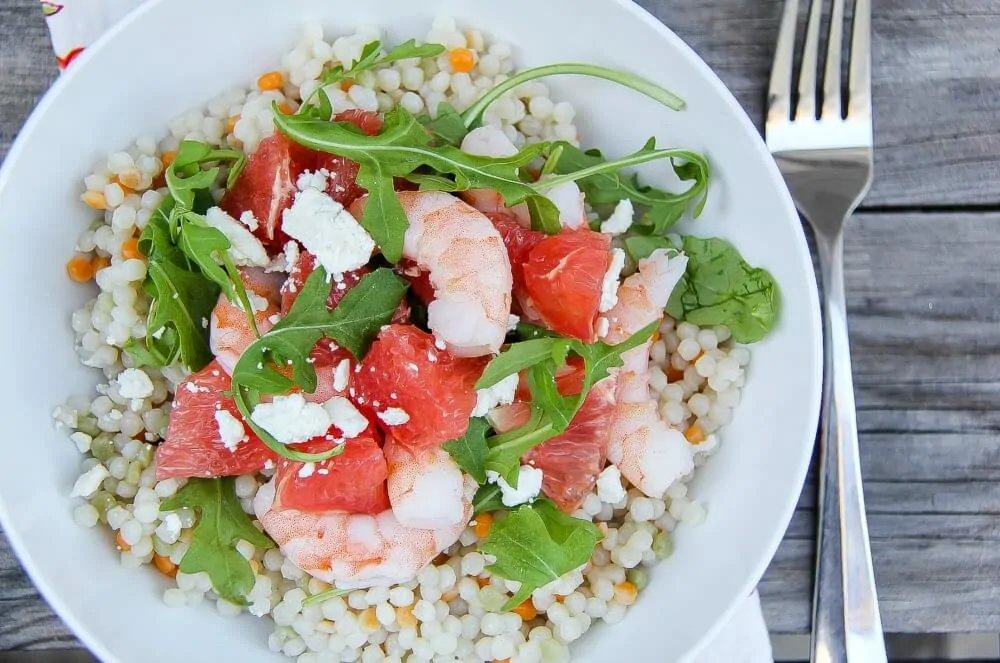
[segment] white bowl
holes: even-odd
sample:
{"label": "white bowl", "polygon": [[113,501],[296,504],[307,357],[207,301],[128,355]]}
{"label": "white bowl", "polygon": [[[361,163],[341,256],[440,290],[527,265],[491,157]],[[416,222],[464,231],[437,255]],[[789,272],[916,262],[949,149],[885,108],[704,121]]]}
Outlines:
{"label": "white bowl", "polygon": [[[598,627],[575,647],[575,661],[684,661],[707,642],[759,580],[787,527],[803,482],[814,439],[821,380],[820,318],[811,262],[800,223],[779,174],[751,122],[711,70],[669,30],[629,0],[507,0],[503,2],[372,0],[344,4],[318,0],[153,0],[115,27],[56,82],[25,126],[0,173],[0,264],[8,286],[7,321],[0,330],[7,368],[0,403],[6,450],[0,468],[0,520],[23,564],[54,609],[103,661],[275,661],[266,646],[267,624],[248,616],[227,620],[208,608],[170,609],[161,602],[166,580],[148,569],[122,569],[107,531],[74,526],[67,497],[79,468],[79,453],[50,423],[50,411],[69,394],[90,389],[96,376],[76,361],[68,315],[94,293],[66,280],[63,265],[92,215],[79,201],[82,177],[110,150],[122,149],[140,133],[162,133],[168,119],[272,68],[293,42],[302,19],[319,18],[333,32],[364,22],[386,26],[392,40],[424,36],[433,17],[444,12],[514,44],[521,66],[562,61],[591,62],[625,69],[655,80],[687,99],[688,111],[676,114],[634,93],[603,82],[576,78],[550,81],[555,95],[577,104],[584,143],[618,155],[635,149],[652,134],[663,144],[705,151],[715,170],[704,218],[685,227],[691,233],[729,238],[750,262],[770,269],[781,288],[781,322],[766,341],[754,346],[745,396],[724,436],[722,450],[699,472],[693,491],[708,506],[708,519],[701,527],[680,527],[673,556],[655,568],[650,586],[620,625]],[[646,168],[648,179],[665,171]]]}

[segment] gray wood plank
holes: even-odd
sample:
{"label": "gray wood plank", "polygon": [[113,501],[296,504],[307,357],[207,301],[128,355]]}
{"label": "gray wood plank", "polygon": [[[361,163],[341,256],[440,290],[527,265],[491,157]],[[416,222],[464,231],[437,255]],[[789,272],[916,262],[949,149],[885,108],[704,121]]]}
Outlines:
{"label": "gray wood plank", "polygon": [[[1000,452],[994,449],[1000,421],[1000,342],[995,332],[1000,317],[999,214],[860,214],[848,237],[848,290],[866,485],[876,566],[887,630],[902,632],[950,632],[1000,629],[1000,555],[995,541],[1000,535]],[[875,96],[877,119],[877,179],[867,205],[916,207],[1000,204],[1000,142],[996,130],[1000,66],[994,36],[1000,33],[1000,7],[991,0],[883,0],[875,5]],[[643,0],[712,65],[755,120],[759,117],[782,0]],[[25,116],[55,74],[36,0],[0,0],[0,151],[1,159]],[[761,585],[768,622],[777,633],[808,631],[812,559],[814,483],[808,484],[787,537]],[[37,595],[0,536],[0,649],[79,646]]]}
{"label": "gray wood plank", "polygon": [[[899,206],[1000,204],[1000,133],[996,130],[1000,101],[1000,52],[996,47],[996,35],[1000,33],[1000,6],[993,0],[882,0],[873,3],[873,93],[876,127],[875,181],[865,206]],[[649,8],[698,52],[726,83],[760,127],[766,88],[783,0],[644,0],[639,3]]]}

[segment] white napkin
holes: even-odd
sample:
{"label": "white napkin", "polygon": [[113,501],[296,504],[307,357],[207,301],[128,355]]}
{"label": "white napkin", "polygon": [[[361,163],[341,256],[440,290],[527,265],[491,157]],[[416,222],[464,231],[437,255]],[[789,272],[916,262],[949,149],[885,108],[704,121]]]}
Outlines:
{"label": "white napkin", "polygon": [[[61,69],[65,69],[80,52],[99,37],[104,30],[122,17],[142,0],[64,0],[60,3],[42,0],[41,4],[45,14],[54,48]],[[715,640],[698,655],[693,663],[773,663],[773,657],[767,629],[763,619],[758,593],[754,591]]]}

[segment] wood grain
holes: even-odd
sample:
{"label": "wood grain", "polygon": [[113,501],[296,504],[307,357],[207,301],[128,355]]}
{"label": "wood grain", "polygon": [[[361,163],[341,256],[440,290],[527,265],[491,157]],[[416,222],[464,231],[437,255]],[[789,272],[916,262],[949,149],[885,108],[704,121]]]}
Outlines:
{"label": "wood grain", "polygon": [[[1000,5],[991,0],[882,0],[875,4],[876,185],[847,237],[847,283],[866,489],[875,562],[886,629],[900,633],[1000,631],[1000,426],[1000,262],[1000,138],[998,134]],[[717,71],[755,120],[759,119],[782,0],[643,0]],[[36,0],[0,0],[0,133],[0,159],[29,111],[56,73]],[[808,632],[816,488],[811,476],[788,534],[761,585],[767,622],[776,633]],[[80,646],[38,596],[0,536],[0,650]]]}

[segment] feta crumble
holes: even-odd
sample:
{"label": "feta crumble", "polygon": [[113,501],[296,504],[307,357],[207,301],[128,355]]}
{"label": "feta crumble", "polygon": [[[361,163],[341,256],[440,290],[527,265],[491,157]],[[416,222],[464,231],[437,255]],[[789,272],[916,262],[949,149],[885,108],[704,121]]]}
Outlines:
{"label": "feta crumble", "polygon": [[624,250],[615,247],[612,251],[612,256],[611,263],[603,279],[599,309],[602,313],[607,311],[614,307],[618,300],[618,290],[620,274],[625,265],[626,257]]}
{"label": "feta crumble", "polygon": [[103,464],[97,464],[77,478],[69,497],[74,497],[89,498],[94,495],[101,486],[104,480],[111,474]]}
{"label": "feta crumble", "polygon": [[329,275],[339,275],[367,264],[375,248],[375,243],[354,217],[341,205],[324,193],[310,187],[296,194],[294,205],[283,212],[283,230],[290,236],[300,241],[305,248],[313,254]]}
{"label": "feta crumble", "polygon": [[91,436],[83,432],[78,431],[70,435],[70,439],[74,442],[80,453],[85,453],[90,450],[93,439]]}
{"label": "feta crumble", "polygon": [[247,227],[218,207],[212,207],[207,210],[205,218],[208,225],[222,232],[231,243],[229,253],[237,265],[248,266],[267,266],[270,260],[263,245],[250,231]]}
{"label": "feta crumble", "polygon": [[300,443],[326,433],[331,424],[330,416],[324,406],[306,402],[301,394],[295,393],[288,395],[278,395],[269,403],[260,403],[254,409],[251,415],[251,420],[270,434],[279,442],[286,444]]}
{"label": "feta crumble", "polygon": [[355,437],[365,430],[369,424],[367,418],[359,412],[352,402],[345,398],[337,396],[323,404],[322,408],[325,412],[330,422],[339,429],[345,438],[349,439]]}
{"label": "feta crumble", "polygon": [[492,471],[486,471],[488,482],[499,486],[501,490],[501,499],[503,504],[508,507],[512,507],[533,501],[540,492],[544,474],[542,470],[528,465],[523,465],[519,468],[516,488],[510,486],[499,473]]}
{"label": "feta crumble", "polygon": [[610,327],[610,323],[607,318],[602,316],[598,318],[597,322],[596,331],[599,338],[604,338],[608,334]]}
{"label": "feta crumble", "polygon": [[182,524],[179,516],[175,513],[168,513],[163,519],[160,525],[156,528],[155,533],[164,543],[171,544],[175,543],[179,538],[182,528]]}
{"label": "feta crumble", "polygon": [[634,218],[634,208],[630,199],[624,197],[616,206],[613,212],[600,226],[600,231],[605,234],[618,235],[625,233],[632,225]]}
{"label": "feta crumble", "polygon": [[608,504],[616,504],[622,501],[627,496],[626,492],[621,483],[621,475],[619,470],[615,465],[610,465],[599,474],[597,482],[597,494],[601,502]]}
{"label": "feta crumble", "polygon": [[321,192],[326,190],[328,183],[329,171],[326,169],[320,169],[314,172],[306,170],[299,176],[296,182],[297,188],[301,191],[311,188]]}
{"label": "feta crumble", "polygon": [[226,410],[216,410],[215,417],[219,431],[219,436],[227,450],[234,452],[240,443],[247,441],[249,439],[243,423]]}
{"label": "feta crumble", "polygon": [[509,404],[513,402],[518,384],[518,374],[514,373],[491,387],[477,390],[477,403],[470,416],[477,417],[483,417],[496,406]]}
{"label": "feta crumble", "polygon": [[242,223],[252,232],[256,231],[259,227],[259,223],[252,211],[246,210],[239,216],[239,221]]}
{"label": "feta crumble", "polygon": [[311,462],[307,462],[302,465],[297,474],[301,478],[307,478],[313,475],[315,468],[315,463]]}
{"label": "feta crumble", "polygon": [[117,380],[121,397],[128,399],[143,399],[153,395],[154,387],[152,381],[144,371],[134,368],[127,368],[120,373]]}
{"label": "feta crumble", "polygon": [[346,359],[341,360],[334,370],[333,386],[336,391],[341,392],[347,387],[349,381],[350,367],[350,360],[345,358]]}
{"label": "feta crumble", "polygon": [[386,424],[390,426],[402,425],[408,422],[410,418],[409,414],[404,409],[392,407],[394,408],[389,408],[382,412],[377,413],[377,416]]}
{"label": "feta crumble", "polygon": [[520,317],[513,314],[509,314],[508,319],[507,331],[515,331],[517,326],[520,321]]}

